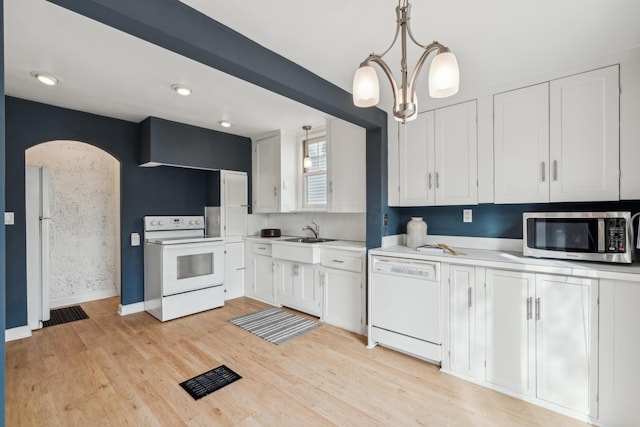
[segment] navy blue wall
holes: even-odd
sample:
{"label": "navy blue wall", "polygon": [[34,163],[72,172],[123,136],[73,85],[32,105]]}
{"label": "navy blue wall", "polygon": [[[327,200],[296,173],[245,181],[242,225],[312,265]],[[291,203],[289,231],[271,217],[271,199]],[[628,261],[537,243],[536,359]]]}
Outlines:
{"label": "navy blue wall", "polygon": [[[466,206],[412,207],[392,208],[393,213],[388,234],[397,234],[406,233],[406,224],[412,216],[423,217],[428,226],[428,234],[435,235],[471,236],[478,237],[511,238],[518,239],[522,238],[522,216],[523,212],[574,211],[629,211],[633,213],[640,211],[640,201],[627,201],[621,202],[558,203],[542,204],[522,204],[504,205],[486,204]],[[473,223],[462,223],[462,211],[467,208],[473,210]]]}
{"label": "navy blue wall", "polygon": [[[0,331],[5,331],[5,315],[6,311],[5,286],[6,260],[5,231],[4,221],[2,221],[2,226],[0,226]],[[0,160],[0,191],[0,212],[5,212],[5,163],[6,159],[5,152],[5,108],[4,103],[0,103]],[[5,340],[1,338],[0,347],[0,425],[4,426],[5,414]],[[0,96],[4,99],[4,55],[3,0],[0,0]]]}
{"label": "navy blue wall", "polygon": [[6,319],[8,328],[27,325],[25,218],[25,149],[40,143],[53,140],[73,140],[89,143],[108,152],[121,162],[121,256],[122,304],[129,304],[143,301],[143,256],[142,247],[131,247],[129,235],[134,232],[143,234],[142,217],[146,215],[202,215],[205,202],[207,171],[169,167],[143,168],[138,166],[139,154],[139,124],[56,107],[6,96],[6,156],[7,160],[6,171],[7,188],[6,197],[6,209],[15,212],[16,224],[7,229],[6,239],[9,250],[6,255],[7,266]]}

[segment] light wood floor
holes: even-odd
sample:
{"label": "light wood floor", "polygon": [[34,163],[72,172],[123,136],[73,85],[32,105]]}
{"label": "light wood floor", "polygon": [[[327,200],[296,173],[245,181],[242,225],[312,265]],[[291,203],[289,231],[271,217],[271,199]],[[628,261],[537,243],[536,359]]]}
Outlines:
{"label": "light wood floor", "polygon": [[[6,346],[6,426],[232,426],[313,426],[317,425],[368,426],[378,425],[397,426],[425,425],[436,426],[581,426],[585,424],[439,372],[435,366],[384,348],[366,349],[364,337],[327,325],[278,346],[261,339],[226,321],[231,318],[263,308],[264,304],[245,298],[230,301],[222,308],[164,323],[143,312],[122,317],[117,314],[118,297],[82,304],[90,319],[37,330],[31,338],[10,342]],[[242,375],[242,379],[197,401],[193,400],[178,384],[183,381],[223,364]]]}

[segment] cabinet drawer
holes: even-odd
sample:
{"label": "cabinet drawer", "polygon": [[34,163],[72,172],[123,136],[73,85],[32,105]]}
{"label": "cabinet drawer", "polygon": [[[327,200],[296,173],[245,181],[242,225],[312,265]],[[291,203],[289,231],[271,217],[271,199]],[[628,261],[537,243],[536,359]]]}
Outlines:
{"label": "cabinet drawer", "polygon": [[272,252],[272,245],[270,244],[254,243],[252,245],[252,253],[260,255],[271,256]]}
{"label": "cabinet drawer", "polygon": [[362,272],[362,258],[360,257],[336,251],[323,251],[321,258],[321,265],[327,267],[342,270],[357,272]]}

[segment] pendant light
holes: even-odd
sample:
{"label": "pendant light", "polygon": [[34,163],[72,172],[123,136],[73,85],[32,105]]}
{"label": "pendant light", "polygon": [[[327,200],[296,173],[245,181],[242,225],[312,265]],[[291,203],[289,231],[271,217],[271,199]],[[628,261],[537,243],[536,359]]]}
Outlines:
{"label": "pendant light", "polygon": [[[394,99],[393,112],[395,119],[403,123],[415,119],[418,111],[415,87],[417,76],[430,53],[435,52],[436,56],[432,60],[429,73],[429,95],[434,98],[443,98],[453,95],[459,91],[459,71],[456,57],[443,45],[435,41],[427,46],[416,41],[411,31],[410,22],[410,12],[411,6],[407,0],[399,0],[396,9],[396,19],[397,25],[394,39],[390,47],[381,54],[371,53],[360,65],[354,76],[353,87],[353,103],[359,107],[369,107],[379,104],[379,84],[376,71],[369,63],[377,63],[391,83]],[[394,46],[399,34],[401,38],[401,84],[399,88],[390,69],[382,58]],[[407,36],[418,46],[424,49],[409,79],[407,72]]]}
{"label": "pendant light", "polygon": [[[303,159],[303,167],[304,169],[308,169],[312,167],[313,163],[311,158],[307,154]],[[308,145],[309,135],[309,131],[312,127],[309,125],[305,125],[301,128],[306,131],[305,147],[307,143]]]}

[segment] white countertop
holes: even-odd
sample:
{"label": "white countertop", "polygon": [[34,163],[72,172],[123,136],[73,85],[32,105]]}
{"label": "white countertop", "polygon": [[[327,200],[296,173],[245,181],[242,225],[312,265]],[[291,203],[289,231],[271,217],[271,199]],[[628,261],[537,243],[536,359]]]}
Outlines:
{"label": "white countertop", "polygon": [[526,271],[534,273],[540,273],[577,276],[582,277],[606,279],[636,281],[640,282],[640,263],[636,262],[632,264],[613,264],[593,262],[580,262],[524,257],[521,252],[493,250],[472,249],[453,247],[452,249],[464,253],[459,255],[452,255],[448,253],[436,254],[419,252],[405,246],[390,246],[370,250],[368,254],[398,257],[402,258],[443,262],[513,270]]}
{"label": "white countertop", "polygon": [[253,236],[245,236],[244,240],[254,241],[262,243],[272,243],[287,245],[294,245],[317,246],[326,249],[332,249],[353,251],[360,252],[366,252],[366,246],[365,242],[358,241],[336,240],[327,242],[313,243],[302,243],[285,241],[288,239],[298,238],[302,236],[294,236],[284,235],[280,237],[262,237],[258,235]]}

